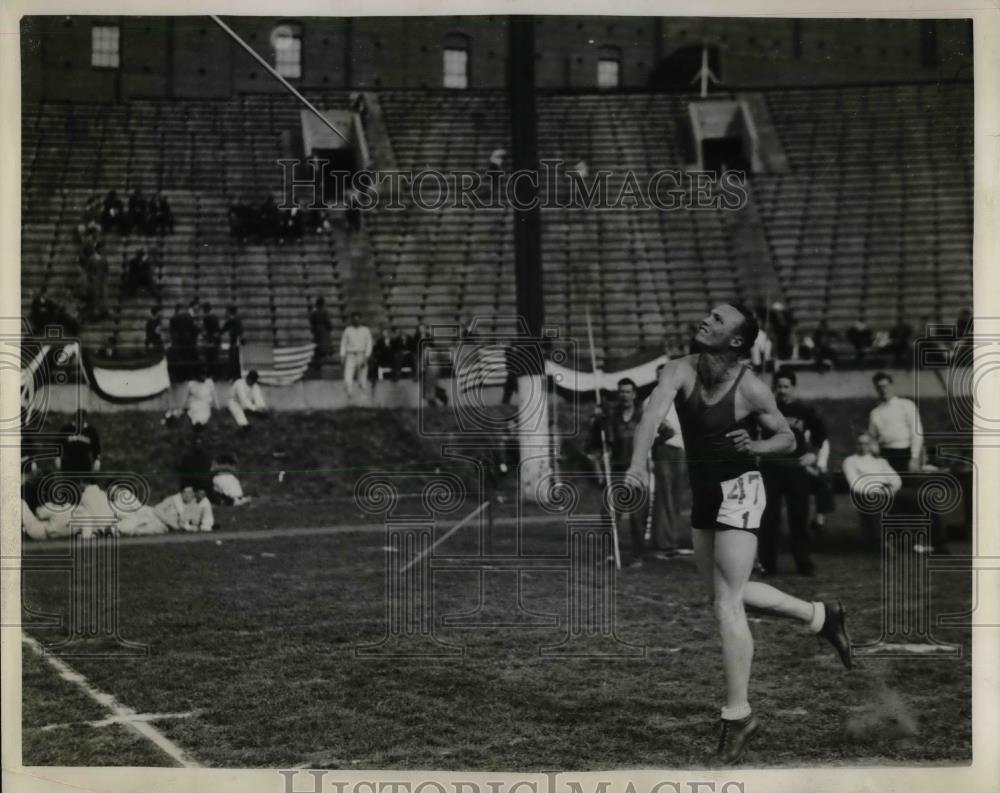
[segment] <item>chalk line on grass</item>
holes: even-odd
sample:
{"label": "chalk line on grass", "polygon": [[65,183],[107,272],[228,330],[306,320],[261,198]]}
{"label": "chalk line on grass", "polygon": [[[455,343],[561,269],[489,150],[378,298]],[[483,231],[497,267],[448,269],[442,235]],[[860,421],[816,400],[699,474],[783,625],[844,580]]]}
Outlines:
{"label": "chalk line on grass", "polygon": [[22,642],[58,673],[61,678],[77,686],[86,696],[109,711],[113,719],[152,743],[181,767],[198,768],[203,767],[187,755],[185,751],[161,732],[151,722],[149,714],[140,714],[116,700],[113,696],[99,690],[88,681],[86,677],[75,670],[63,661],[45,652],[41,644],[26,634],[22,634]]}
{"label": "chalk line on grass", "polygon": [[[119,548],[155,545],[213,542],[220,544],[231,541],[256,541],[287,537],[320,536],[361,533],[385,533],[385,524],[349,524],[345,525],[260,529],[250,529],[241,531],[175,532],[160,535],[120,536]],[[547,516],[498,517],[493,524],[499,528],[535,525],[547,525],[559,522],[559,518]],[[23,550],[36,549],[41,550],[66,548],[67,539],[24,542]]]}

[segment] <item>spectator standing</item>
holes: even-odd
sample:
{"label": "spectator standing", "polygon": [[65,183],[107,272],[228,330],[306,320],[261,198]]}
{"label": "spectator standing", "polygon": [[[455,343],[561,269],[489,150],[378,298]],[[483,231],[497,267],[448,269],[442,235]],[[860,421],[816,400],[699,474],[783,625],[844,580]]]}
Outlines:
{"label": "spectator standing", "polygon": [[895,324],[889,331],[889,342],[888,349],[891,353],[893,364],[901,368],[910,369],[912,362],[912,345],[911,341],[913,332],[911,327],[900,315]]}
{"label": "spectator standing", "polygon": [[280,210],[272,194],[268,194],[261,206],[259,214],[261,229],[265,237],[273,239],[277,238],[281,232],[281,215]]}
{"label": "spectator standing", "polygon": [[320,296],[315,299],[314,305],[309,315],[309,323],[315,346],[314,357],[311,365],[315,370],[319,371],[332,350],[331,332],[333,327],[329,312],[326,307],[325,297]]}
{"label": "spectator standing", "polygon": [[750,360],[753,370],[758,373],[764,372],[768,367],[773,358],[773,346],[765,330],[763,324],[758,328],[758,332],[753,345],[750,351]]}
{"label": "spectator standing", "polygon": [[221,345],[222,332],[218,316],[214,314],[213,308],[210,303],[206,302],[201,305],[202,313],[202,358],[211,376],[217,376],[218,358]]}
{"label": "spectator standing", "polygon": [[92,457],[92,464],[91,469],[98,472],[101,468],[102,450],[100,437],[98,431],[89,422],[89,415],[86,410],[81,410],[79,414],[80,420],[80,433],[89,440]]}
{"label": "spectator standing", "polygon": [[368,327],[361,324],[359,313],[353,313],[348,324],[343,333],[340,346],[340,355],[344,370],[344,381],[348,399],[353,399],[355,384],[364,390],[364,380],[367,369],[367,364],[373,349],[373,342],[372,335]]}
{"label": "spectator standing", "polygon": [[974,322],[973,315],[970,309],[964,307],[961,311],[956,321],[956,328],[957,338],[963,339],[968,338],[972,338],[974,334]]}
{"label": "spectator standing", "polygon": [[[625,378],[618,382],[618,404],[606,414],[601,408],[595,409],[595,418],[591,435],[591,452],[596,455],[602,454],[599,429],[603,426],[610,453],[611,473],[613,480],[628,485],[624,477],[632,458],[635,430],[642,416],[642,408],[636,404],[636,387],[633,380]],[[647,511],[643,499],[636,497],[635,502],[641,505],[631,510],[621,510],[617,515],[619,530],[626,526],[631,540],[631,558],[628,567],[642,567],[645,551],[645,538]],[[599,469],[599,475],[603,480],[603,471]]]}
{"label": "spectator standing", "polygon": [[809,521],[809,498],[811,490],[810,467],[817,466],[818,452],[827,438],[825,426],[815,410],[798,399],[796,392],[797,382],[795,372],[789,369],[781,369],[775,376],[775,398],[778,408],[785,417],[795,437],[795,450],[789,455],[760,458],[760,466],[766,493],[766,503],[759,534],[758,558],[765,574],[777,573],[778,544],[781,532],[782,502],[787,504],[790,543],[797,573],[801,575],[812,575],[816,570],[810,556],[808,525]]}
{"label": "spectator standing", "polygon": [[158,234],[162,235],[167,234],[172,234],[174,230],[174,219],[171,207],[165,195],[160,191],[152,200],[150,206],[150,214],[154,231]]}
{"label": "spectator standing", "polygon": [[389,328],[382,327],[378,340],[374,343],[369,375],[369,379],[374,382],[378,380],[382,369],[387,369],[393,382],[398,381],[399,371],[399,364],[394,354],[392,334]]}
{"label": "spectator standing", "polygon": [[192,318],[183,304],[178,302],[169,323],[170,355],[175,371],[175,375],[178,379],[187,380],[195,359],[196,351],[190,347],[192,336],[196,337],[197,331]]}
{"label": "spectator standing", "polygon": [[791,312],[780,302],[774,302],[771,308],[770,319],[771,337],[774,341],[776,357],[781,360],[786,360],[791,358],[793,354],[794,319]]}
{"label": "spectator standing", "polygon": [[229,305],[226,310],[226,316],[221,329],[227,349],[228,359],[228,369],[227,378],[238,378],[241,373],[241,359],[240,350],[244,342],[242,321],[238,314],[238,308],[234,305]]}
{"label": "spectator standing", "polygon": [[163,337],[162,318],[162,306],[156,305],[150,308],[150,317],[147,319],[145,327],[145,348],[147,352],[163,353],[165,346]]}
{"label": "spectator standing", "polygon": [[120,231],[124,222],[124,206],[116,191],[111,189],[105,198],[101,213],[101,226],[104,232],[107,233],[112,230],[116,230]]}
{"label": "spectator standing", "polygon": [[89,256],[87,273],[89,286],[89,299],[90,315],[92,319],[99,320],[106,318],[109,314],[106,303],[106,287],[108,268],[106,260],[98,250]]}
{"label": "spectator standing", "polygon": [[397,371],[397,378],[401,373],[403,368],[407,366],[413,366],[407,361],[408,351],[408,341],[400,328],[395,326],[391,328],[391,336],[390,347],[392,351]]}
{"label": "spectator standing", "polygon": [[232,387],[227,407],[237,425],[244,430],[249,430],[250,424],[246,414],[261,415],[267,415],[267,406],[259,382],[259,373],[252,369],[245,376],[234,381]]}
{"label": "spectator standing", "polygon": [[125,292],[130,296],[136,294],[140,288],[145,289],[152,298],[159,299],[159,290],[153,274],[153,264],[145,247],[140,247],[135,255],[127,261],[125,276]]}
{"label": "spectator standing", "polygon": [[838,362],[838,356],[832,345],[832,341],[837,336],[836,332],[829,327],[827,320],[823,317],[812,335],[814,356],[817,371],[827,371],[831,366],[835,367]]}
{"label": "spectator standing", "polygon": [[422,377],[421,388],[421,397],[430,406],[447,405],[448,399],[446,391],[439,384],[443,361],[439,358],[438,351],[434,345],[433,337],[428,327],[423,321],[423,317],[418,317],[418,324],[416,329],[409,339],[409,346],[413,362],[413,376],[415,381]]}
{"label": "spectator standing", "polygon": [[54,306],[47,296],[47,287],[42,287],[31,302],[29,319],[33,334],[40,336],[44,335],[45,327],[50,324],[54,323],[56,314]]}
{"label": "spectator standing", "polygon": [[872,345],[874,340],[873,335],[871,330],[863,319],[859,318],[851,326],[846,332],[846,337],[849,343],[853,346],[855,353],[855,362],[859,365],[863,364],[866,355]]}
{"label": "spectator standing", "polygon": [[127,214],[122,232],[127,234],[134,230],[145,234],[147,217],[147,202],[141,190],[137,187],[130,196],[128,200],[128,205]]}
{"label": "spectator standing", "polygon": [[868,433],[877,444],[882,455],[898,473],[921,471],[922,466],[923,432],[917,406],[910,400],[896,395],[892,378],[888,373],[879,371],[874,375],[872,381],[878,395],[879,404],[870,411]]}

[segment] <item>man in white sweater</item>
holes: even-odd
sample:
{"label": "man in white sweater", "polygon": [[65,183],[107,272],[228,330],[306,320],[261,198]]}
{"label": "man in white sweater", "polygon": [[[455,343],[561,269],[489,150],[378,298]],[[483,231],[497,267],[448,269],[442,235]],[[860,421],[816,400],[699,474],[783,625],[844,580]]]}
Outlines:
{"label": "man in white sweater", "polygon": [[372,354],[373,344],[372,335],[368,327],[361,324],[359,314],[353,313],[348,324],[343,333],[340,346],[340,355],[344,370],[344,381],[348,399],[353,399],[355,380],[364,392],[368,360]]}
{"label": "man in white sweater", "polygon": [[[862,433],[856,438],[856,452],[845,459],[842,466],[849,487],[856,505],[867,503],[866,492],[874,497],[876,489],[882,489],[894,498],[902,488],[902,480],[898,473],[884,457],[877,455],[878,447],[869,433]],[[858,514],[863,540],[869,548],[878,548],[881,532],[881,514],[858,510]],[[877,498],[870,499],[877,503]]]}
{"label": "man in white sweater", "polygon": [[877,372],[872,379],[879,398],[879,403],[870,413],[868,430],[873,440],[877,443],[882,455],[898,473],[919,472],[922,465],[923,431],[918,410],[913,401],[896,395],[892,377],[887,372]]}
{"label": "man in white sweater", "polygon": [[261,388],[258,382],[259,376],[257,370],[249,370],[245,376],[233,382],[227,407],[237,425],[242,429],[249,429],[249,421],[246,414],[266,415],[267,408]]}

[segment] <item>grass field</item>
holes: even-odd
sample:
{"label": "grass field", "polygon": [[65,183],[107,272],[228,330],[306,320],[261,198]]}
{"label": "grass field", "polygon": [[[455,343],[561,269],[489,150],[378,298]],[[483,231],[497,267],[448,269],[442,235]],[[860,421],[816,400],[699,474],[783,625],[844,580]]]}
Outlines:
{"label": "grass field", "polygon": [[[721,660],[712,612],[689,560],[660,561],[619,574],[614,586],[617,638],[643,653],[628,657],[543,657],[538,648],[557,644],[567,635],[569,585],[565,571],[526,569],[520,573],[521,602],[541,625],[514,606],[514,573],[461,570],[461,560],[482,550],[474,524],[447,537],[434,549],[433,612],[436,639],[465,648],[460,658],[359,658],[355,649],[378,641],[386,633],[386,541],[383,526],[352,504],[353,484],[366,467],[431,467],[435,442],[418,438],[402,413],[358,411],[349,416],[280,416],[258,433],[232,441],[217,427],[207,442],[233,444],[242,460],[253,509],[222,510],[223,532],[165,541],[120,540],[120,625],[123,638],[150,646],[146,658],[65,658],[93,687],[142,715],[193,761],[209,767],[282,767],[541,770],[703,766],[707,760],[723,695]],[[756,652],[750,698],[765,724],[744,761],[747,766],[931,763],[963,764],[971,761],[971,635],[968,629],[934,629],[935,637],[963,646],[960,660],[864,658],[852,672],[843,669],[831,650],[795,624],[753,617]],[[24,764],[171,765],[175,760],[119,723],[106,723],[109,713],[25,647],[23,684]],[[780,577],[774,583],[806,598],[842,598],[856,643],[877,639],[881,620],[880,561],[855,549],[854,519],[842,496],[827,530],[817,538],[816,578]],[[169,491],[180,440],[138,413],[98,418],[111,468],[148,474],[156,496]],[[65,573],[29,572],[24,574],[24,605],[66,615],[71,594]],[[566,549],[565,524],[534,512],[523,526],[523,554],[560,556]],[[958,612],[973,602],[969,573],[948,572],[931,575],[934,612]],[[477,628],[444,624],[446,617],[475,610],[484,585],[488,594]],[[499,523],[492,538],[494,553],[513,553],[515,529]],[[53,643],[66,629],[33,628],[29,633],[41,644]],[[463,511],[440,520],[433,535],[440,540]],[[281,529],[330,526],[330,531],[303,535]],[[274,468],[300,472],[278,484]],[[497,515],[511,519],[515,510],[508,499]],[[149,436],[141,453],[127,438]],[[54,554],[58,549],[41,545],[26,554]]]}

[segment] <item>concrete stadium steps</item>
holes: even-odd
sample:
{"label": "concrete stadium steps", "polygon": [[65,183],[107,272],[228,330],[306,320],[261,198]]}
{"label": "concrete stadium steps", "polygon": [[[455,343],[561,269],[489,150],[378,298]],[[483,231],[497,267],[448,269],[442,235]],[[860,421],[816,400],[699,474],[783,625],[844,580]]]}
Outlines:
{"label": "concrete stadium steps", "polygon": [[861,317],[877,328],[893,323],[899,315],[915,327],[927,321],[953,321],[961,309],[972,305],[972,167],[971,84],[945,84],[767,92],[766,99],[795,172],[754,177],[765,228],[785,294],[794,312],[811,324],[825,317],[835,329]]}
{"label": "concrete stadium steps", "polygon": [[[972,180],[971,86],[945,84],[773,90],[763,94],[792,166],[790,174],[754,174],[753,188],[783,294],[805,329],[824,317],[840,331],[860,315],[877,328],[891,323],[899,311],[914,326],[928,318],[948,321],[971,302]],[[345,279],[355,244],[343,231],[290,246],[240,246],[228,238],[227,203],[240,194],[252,201],[281,188],[282,130],[296,127],[301,106],[291,97],[269,93],[224,100],[134,101],[126,105],[26,104],[23,117],[24,306],[42,283],[69,288],[77,272],[72,231],[88,193],[139,186],[148,194],[163,188],[175,210],[176,234],[163,240],[163,265],[158,275],[166,303],[194,296],[220,305],[238,303],[253,341],[308,340],[307,306],[313,295],[326,295],[338,333],[346,311]],[[543,243],[548,322],[563,325],[564,333],[583,339],[585,308],[592,311],[600,349],[616,355],[684,331],[712,301],[746,293],[718,210],[599,212],[543,208]],[[411,208],[365,215],[364,240],[374,272],[372,318],[410,330],[421,315],[429,324],[474,315],[501,316],[515,313],[512,212],[508,209],[417,211]],[[654,171],[687,167],[684,131],[690,95],[593,93],[539,94],[539,156],[614,172],[608,186],[615,192],[630,169],[642,185]],[[383,91],[377,97],[399,168],[483,169],[494,148],[509,148],[509,113],[504,92]],[[108,285],[114,319],[94,332],[140,335],[149,298],[121,298]],[[348,92],[307,93],[320,106],[345,107]],[[134,243],[108,238],[111,273]]]}
{"label": "concrete stadium steps", "polygon": [[[103,342],[113,335],[120,346],[142,346],[145,323],[153,299],[144,293],[129,298],[122,294],[119,281],[124,260],[144,245],[158,265],[154,274],[169,316],[173,304],[193,299],[214,304],[220,314],[227,304],[239,305],[248,341],[266,341],[279,346],[309,342],[308,310],[313,297],[325,295],[337,333],[344,323],[340,262],[347,238],[341,229],[328,236],[308,236],[298,243],[239,245],[229,238],[226,215],[228,204],[222,197],[187,191],[166,191],[175,216],[175,233],[164,237],[104,235],[104,254],[108,264],[107,296],[110,316],[106,321],[85,323],[87,340]],[[78,247],[72,235],[90,191],[66,189],[53,194],[36,187],[26,194],[22,240],[22,309],[26,312],[35,293],[44,285],[53,293],[77,294],[82,273],[76,261]]]}

